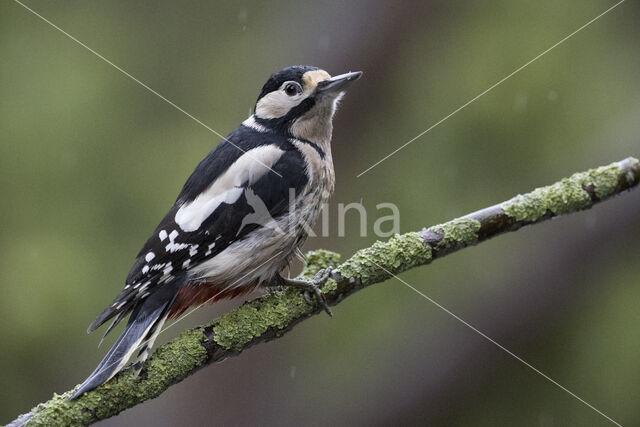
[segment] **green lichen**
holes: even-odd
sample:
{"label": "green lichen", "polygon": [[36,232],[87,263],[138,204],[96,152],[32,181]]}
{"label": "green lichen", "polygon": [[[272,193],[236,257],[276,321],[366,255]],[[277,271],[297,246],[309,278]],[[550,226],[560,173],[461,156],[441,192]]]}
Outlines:
{"label": "green lichen", "polygon": [[[341,258],[340,254],[327,250],[319,249],[307,253],[305,257],[306,261],[305,267],[299,277],[305,280],[311,280],[317,273],[320,270],[327,267],[334,268],[338,266]],[[337,290],[337,284],[333,279],[329,279],[322,285],[322,292],[326,294],[331,292]]]}
{"label": "green lichen", "polygon": [[[252,340],[261,336],[270,329],[283,332],[293,320],[310,315],[316,308],[307,303],[299,290],[289,289],[282,292],[274,292],[264,297],[245,304],[232,312],[225,315],[212,323],[215,342],[225,349],[241,350]],[[339,254],[324,250],[317,250],[308,253],[306,257],[306,265],[300,277],[306,280],[311,279],[320,269],[338,265],[340,258]],[[332,280],[328,280],[323,290],[325,292],[335,289],[336,283]]]}
{"label": "green lichen", "polygon": [[501,207],[507,215],[519,221],[529,222],[533,222],[537,220],[545,214],[547,210],[547,205],[544,198],[538,191],[542,189],[537,189],[532,192],[524,195],[519,195],[502,204]]}
{"label": "green lichen", "polygon": [[[207,339],[201,328],[186,331],[173,341],[159,348],[145,364],[144,375],[140,377],[133,376],[130,369],[124,370],[105,384],[71,402],[67,400],[73,391],[60,395],[54,394],[52,399],[34,408],[28,424],[52,426],[59,425],[86,425],[98,420],[111,417],[125,409],[159,395],[170,385],[183,379],[196,368],[203,365],[207,357],[207,352],[202,343]],[[270,328],[284,331],[293,320],[310,314],[316,309],[306,302],[300,292],[294,289],[289,289],[283,292],[276,292],[242,306],[212,323],[215,342],[226,349],[240,350],[253,339],[262,335]],[[340,254],[324,250],[308,252],[302,278],[311,279],[321,268],[338,266]],[[329,280],[323,290],[327,292],[337,285],[333,280]]]}
{"label": "green lichen", "polygon": [[338,289],[338,286],[336,282],[332,279],[328,279],[324,284],[321,289],[324,294],[327,294]]}
{"label": "green lichen", "polygon": [[359,279],[363,285],[367,285],[388,279],[393,274],[397,274],[410,268],[430,262],[432,257],[431,248],[423,243],[423,239],[418,233],[413,232],[400,235],[396,234],[392,238],[385,242],[378,241],[368,248],[358,251],[348,260],[339,266],[338,270],[343,277]]}
{"label": "green lichen", "polygon": [[621,169],[619,163],[612,163],[612,164],[594,169],[592,169],[586,172],[587,176],[585,180],[586,181],[585,185],[593,184],[595,187],[595,192],[598,198],[602,199],[607,197],[613,195],[618,184],[618,179]]}
{"label": "green lichen", "polygon": [[340,254],[330,251],[322,249],[317,249],[319,250],[309,251],[305,256],[305,266],[300,276],[301,279],[309,280],[313,278],[319,270],[328,267],[334,267],[338,266],[341,258]]}
{"label": "green lichen", "polygon": [[55,394],[51,400],[38,406],[32,410],[32,416],[27,425],[44,426],[86,425],[98,420],[111,417],[128,408],[159,395],[170,385],[183,379],[197,367],[203,364],[207,356],[206,349],[200,344],[206,339],[201,330],[189,330],[156,351],[151,359],[145,363],[144,375],[137,377],[132,375],[131,369],[124,370],[111,380],[103,385],[73,401],[68,401],[72,391],[59,395]]}
{"label": "green lichen", "polygon": [[146,369],[147,375],[144,383],[145,393],[159,394],[165,389],[168,384],[181,380],[196,367],[201,366],[208,356],[206,350],[202,344],[207,339],[201,329],[186,330],[177,338],[165,346],[159,348],[148,361],[146,365]]}
{"label": "green lichen", "polygon": [[501,206],[505,213],[519,221],[534,222],[541,218],[549,210],[555,215],[560,215],[588,208],[594,203],[587,189],[591,189],[598,198],[606,198],[614,193],[618,183],[618,177],[620,173],[620,166],[618,162],[612,164],[587,171],[574,174],[570,177],[549,186],[539,188],[524,195],[519,195],[504,203]]}
{"label": "green lichen", "polygon": [[[64,426],[69,425],[87,425],[101,419],[105,419],[146,400],[157,396],[172,384],[180,381],[206,362],[208,355],[202,343],[207,339],[202,328],[187,331],[156,351],[139,377],[131,376],[131,369],[125,370],[105,384],[71,402],[67,400],[74,390],[58,395],[32,409],[28,425]],[[638,160],[630,158],[622,162],[576,174],[550,186],[537,189],[502,204],[503,211],[518,220],[533,222],[550,211],[557,215],[592,206],[591,193],[601,200],[619,191],[618,179],[624,167],[628,186],[638,185],[635,176]],[[293,321],[311,314],[316,308],[308,305],[299,291],[290,289],[280,293],[275,293],[246,304],[211,324],[215,332],[215,341],[224,348],[239,350],[271,328],[284,332]],[[336,269],[347,279],[356,278],[366,285],[380,281],[407,269],[432,261],[432,247],[423,244],[423,237],[418,232],[395,236],[387,242],[377,242],[371,247],[360,251]],[[479,222],[463,218],[433,227],[432,231],[443,234],[438,246],[448,247],[459,244],[468,245],[476,242]],[[321,250],[309,253],[302,277],[309,280],[323,267],[338,265],[339,254]],[[329,292],[336,289],[337,284],[331,280],[324,285],[324,291]]]}
{"label": "green lichen", "polygon": [[478,240],[478,232],[481,226],[480,222],[476,220],[467,218],[459,218],[442,224],[431,227],[427,230],[439,234],[443,234],[443,238],[438,244],[436,249],[446,249],[454,247],[463,247],[475,244]]}
{"label": "green lichen", "polygon": [[305,299],[299,291],[294,289],[288,289],[283,292],[274,292],[264,297],[245,304],[232,312],[223,316],[212,324],[215,335],[213,340],[224,349],[240,350],[255,338],[260,337],[269,329],[283,330],[295,319],[309,315],[314,311],[314,307],[306,303]]}

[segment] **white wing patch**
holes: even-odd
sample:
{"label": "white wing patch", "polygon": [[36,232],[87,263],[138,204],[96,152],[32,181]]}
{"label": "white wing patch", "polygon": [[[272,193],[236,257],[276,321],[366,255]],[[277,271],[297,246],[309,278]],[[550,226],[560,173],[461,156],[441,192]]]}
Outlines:
{"label": "white wing patch", "polygon": [[250,117],[245,120],[242,124],[247,127],[248,127],[261,133],[265,133],[269,131],[266,127],[256,122],[255,117],[256,116],[252,115]]}
{"label": "white wing patch", "polygon": [[277,147],[270,145],[255,148],[246,152],[236,161],[203,192],[196,199],[181,206],[175,216],[175,222],[183,231],[190,232],[198,230],[202,224],[223,202],[231,204],[238,200],[244,191],[243,186],[253,184],[266,174],[270,169],[281,157],[284,151]]}

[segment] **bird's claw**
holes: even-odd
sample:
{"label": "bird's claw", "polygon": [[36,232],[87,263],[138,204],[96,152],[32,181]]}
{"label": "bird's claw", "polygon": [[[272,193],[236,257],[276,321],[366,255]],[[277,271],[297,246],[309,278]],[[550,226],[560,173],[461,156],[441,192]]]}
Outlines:
{"label": "bird's claw", "polygon": [[331,310],[327,303],[326,297],[322,292],[321,288],[328,279],[331,272],[330,267],[325,269],[319,270],[312,280],[308,281],[297,279],[287,279],[283,278],[283,283],[288,286],[293,286],[304,290],[304,294],[305,300],[311,305],[315,304],[314,303],[312,296],[315,297],[315,302],[319,304],[329,316],[333,315]]}

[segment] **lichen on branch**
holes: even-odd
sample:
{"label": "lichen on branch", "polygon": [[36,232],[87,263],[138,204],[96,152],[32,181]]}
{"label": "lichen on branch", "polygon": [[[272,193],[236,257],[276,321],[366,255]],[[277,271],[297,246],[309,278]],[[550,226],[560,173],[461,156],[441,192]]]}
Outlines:
{"label": "lichen on branch", "polygon": [[[578,173],[553,184],[439,225],[400,235],[358,251],[350,258],[340,264],[340,255],[326,250],[311,251],[307,256],[305,268],[299,277],[310,280],[321,268],[332,267],[331,277],[323,287],[328,304],[335,305],[354,292],[412,268],[427,264],[438,258],[504,233],[557,216],[589,208],[595,204],[640,184],[640,162],[632,157],[610,165]],[[145,362],[140,377],[133,377],[131,368],[125,369],[108,382],[72,401],[67,401],[73,390],[53,397],[12,422],[8,426],[37,425],[55,426],[86,425],[113,416],[126,409],[158,396],[170,386],[182,380],[204,366],[238,354],[253,345],[280,337],[301,321],[322,311],[321,307],[309,304],[298,289],[273,292],[249,302],[204,326],[185,331],[175,339],[157,349],[151,358]]]}

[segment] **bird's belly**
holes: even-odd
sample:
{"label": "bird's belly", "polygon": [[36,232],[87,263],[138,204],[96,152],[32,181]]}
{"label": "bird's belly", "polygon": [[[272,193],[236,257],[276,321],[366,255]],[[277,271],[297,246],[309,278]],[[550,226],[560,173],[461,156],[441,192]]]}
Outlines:
{"label": "bird's belly", "polygon": [[227,287],[238,287],[253,283],[257,284],[271,279],[287,263],[289,254],[288,247],[293,243],[288,239],[273,236],[273,230],[260,229],[252,233],[243,240],[235,242],[214,257],[200,264],[189,270],[192,281],[200,281],[223,284]]}
{"label": "bird's belly", "polygon": [[310,228],[313,224],[320,210],[319,202],[310,204],[305,203],[296,203],[296,207],[293,211],[278,218],[253,231],[241,240],[235,242],[212,258],[201,263],[189,269],[190,281],[210,283],[229,289],[246,286],[257,286],[271,281],[275,275],[288,265],[297,248],[303,244]]}

